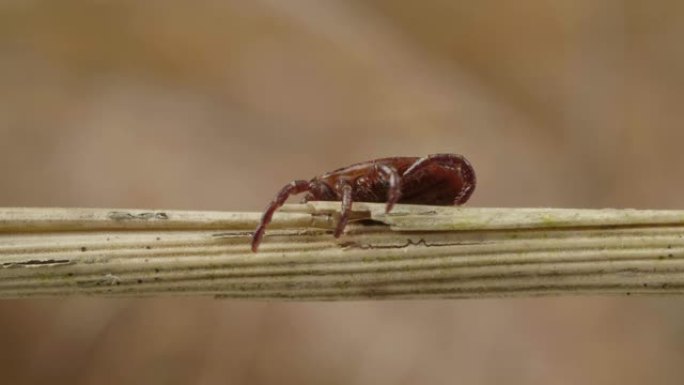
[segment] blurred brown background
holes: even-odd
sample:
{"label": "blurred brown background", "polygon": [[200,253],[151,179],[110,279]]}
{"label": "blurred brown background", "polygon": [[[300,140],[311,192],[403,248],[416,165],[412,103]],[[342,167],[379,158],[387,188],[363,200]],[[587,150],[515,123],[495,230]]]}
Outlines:
{"label": "blurred brown background", "polygon": [[[509,206],[684,208],[682,104],[684,97],[684,1],[536,0],[521,1],[377,0],[355,1],[170,1],[0,0],[0,206],[67,206],[259,211],[282,184],[358,161],[385,156],[456,152],[468,156],[478,172],[479,184],[471,206]],[[408,302],[294,303],[220,301],[204,298],[124,300],[81,299],[8,301],[0,302],[0,382],[4,384],[341,384],[680,384],[684,371],[684,300],[610,297]]]}

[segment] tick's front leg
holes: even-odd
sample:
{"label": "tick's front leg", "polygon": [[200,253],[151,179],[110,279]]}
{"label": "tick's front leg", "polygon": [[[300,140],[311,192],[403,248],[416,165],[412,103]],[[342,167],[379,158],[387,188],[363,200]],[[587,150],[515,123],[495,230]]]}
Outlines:
{"label": "tick's front leg", "polygon": [[300,180],[296,180],[283,187],[268,205],[263,214],[260,222],[253,235],[252,239],[251,248],[253,252],[256,252],[263,237],[267,225],[271,222],[274,212],[283,205],[290,195],[296,194],[307,191],[310,191],[311,187],[309,181]]}

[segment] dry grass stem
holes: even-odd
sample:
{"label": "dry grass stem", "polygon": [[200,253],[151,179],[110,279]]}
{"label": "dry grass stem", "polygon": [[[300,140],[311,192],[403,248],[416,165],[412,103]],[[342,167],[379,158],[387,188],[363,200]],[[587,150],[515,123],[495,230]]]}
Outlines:
{"label": "dry grass stem", "polygon": [[258,254],[249,250],[249,237],[261,214],[243,213],[88,209],[0,209],[0,297],[48,297],[74,295],[114,296],[209,295],[228,298],[335,300],[399,298],[450,298],[568,294],[684,294],[684,211],[464,208],[398,205],[392,213],[385,215],[383,204],[354,204],[354,220],[340,239],[331,236],[339,204],[334,202],[315,202],[307,204],[287,206],[277,213]]}

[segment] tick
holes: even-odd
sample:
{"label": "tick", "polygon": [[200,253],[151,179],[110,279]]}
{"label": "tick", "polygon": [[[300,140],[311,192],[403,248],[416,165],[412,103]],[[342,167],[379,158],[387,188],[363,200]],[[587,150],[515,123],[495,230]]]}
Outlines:
{"label": "tick", "polygon": [[341,214],[334,233],[336,238],[342,234],[349,218],[353,201],[372,202],[386,202],[386,212],[390,212],[396,203],[436,205],[460,205],[466,202],[474,191],[476,184],[476,177],[472,166],[463,156],[455,154],[435,154],[424,157],[392,157],[363,162],[329,172],[308,181],[302,180],[295,180],[284,186],[267,206],[253,235],[251,245],[252,251],[256,252],[275,211],[282,206],[291,195],[308,192],[303,201],[341,201]]}

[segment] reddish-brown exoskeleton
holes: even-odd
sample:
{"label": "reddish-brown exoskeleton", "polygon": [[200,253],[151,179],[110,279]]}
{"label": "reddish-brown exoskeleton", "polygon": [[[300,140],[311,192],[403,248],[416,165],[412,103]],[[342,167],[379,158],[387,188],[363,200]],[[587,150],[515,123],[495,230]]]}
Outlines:
{"label": "reddish-brown exoskeleton", "polygon": [[270,222],[275,211],[284,204],[290,195],[307,192],[304,201],[341,201],[341,215],[333,236],[339,237],[347,224],[353,201],[372,202],[386,202],[386,213],[397,203],[440,205],[459,205],[466,202],[474,190],[476,183],[476,177],[472,166],[463,156],[454,154],[435,154],[423,158],[413,157],[392,157],[359,163],[324,174],[308,181],[302,180],[295,180],[283,187],[267,207],[252,238],[252,251],[256,252],[264,234],[266,227]]}

